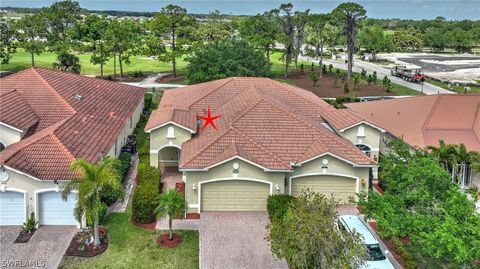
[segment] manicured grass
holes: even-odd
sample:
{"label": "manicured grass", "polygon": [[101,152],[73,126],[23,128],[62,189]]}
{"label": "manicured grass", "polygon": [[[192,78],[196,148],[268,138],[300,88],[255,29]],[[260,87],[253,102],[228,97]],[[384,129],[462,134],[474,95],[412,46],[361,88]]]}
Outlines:
{"label": "manicured grass", "polygon": [[146,230],[135,226],[130,222],[131,214],[131,204],[125,213],[115,213],[108,216],[105,226],[108,232],[109,244],[108,249],[102,254],[98,256],[90,258],[64,257],[62,262],[60,268],[163,268],[198,268],[199,264],[199,242],[198,231],[174,231],[178,234],[182,235],[184,240],[182,244],[176,248],[170,249],[158,247],[155,241],[159,235],[166,231]]}
{"label": "manicured grass", "polygon": [[[448,84],[433,80],[429,78],[427,78],[426,81],[427,82],[431,84],[448,90],[457,92],[458,93],[465,93],[464,90],[464,86],[456,86],[453,84],[451,84],[451,87],[448,87]],[[480,87],[471,87],[470,85],[470,91],[466,93],[480,94]]]}
{"label": "manicured grass", "polygon": [[[420,92],[406,87],[398,84],[393,83],[394,87],[392,90],[392,92],[399,96],[412,96],[425,95]],[[381,84],[381,81],[377,82]]]}
{"label": "manicured grass", "polygon": [[[135,71],[150,72],[171,72],[172,67],[171,63],[167,63],[156,60],[150,59],[145,56],[139,55],[131,57],[131,63],[127,65],[124,62],[124,73],[131,73]],[[22,50],[18,50],[11,58],[9,64],[2,64],[0,70],[5,71],[17,71],[22,70],[31,66],[31,61],[30,54]],[[94,65],[90,63],[91,53],[82,53],[84,54],[75,53],[80,58],[81,70],[81,74],[94,75],[100,75],[100,65]],[[51,68],[57,57],[55,53],[45,52],[36,56],[35,59],[36,66]],[[113,59],[110,59],[104,68],[104,75],[113,74],[114,67],[114,63]],[[177,67],[179,71],[183,71],[187,64],[183,59],[177,59]],[[120,71],[118,61],[117,62],[117,75]]]}

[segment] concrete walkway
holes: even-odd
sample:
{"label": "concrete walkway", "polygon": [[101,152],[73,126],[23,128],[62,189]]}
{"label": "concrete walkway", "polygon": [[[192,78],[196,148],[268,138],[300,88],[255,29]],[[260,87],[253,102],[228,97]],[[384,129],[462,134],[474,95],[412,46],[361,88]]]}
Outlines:
{"label": "concrete walkway", "polygon": [[[369,73],[377,72],[377,77],[381,80],[386,75],[394,83],[414,90],[422,93],[422,85],[418,83],[409,82],[397,77],[390,75],[390,70],[372,63],[364,61],[358,59],[354,59],[354,64],[353,71],[360,73],[363,69]],[[456,92],[449,91],[447,90],[425,82],[423,85],[423,93],[427,95],[440,94],[456,94]],[[347,67],[343,60],[338,60],[324,59],[323,62],[327,65],[332,64],[336,68],[346,70]],[[310,62],[314,62],[318,64],[319,60],[310,57],[304,56],[300,56],[299,59]]]}
{"label": "concrete walkway", "polygon": [[136,153],[132,155],[131,161],[130,168],[126,176],[127,177],[123,186],[125,193],[124,199],[116,202],[110,206],[107,210],[107,215],[111,213],[124,213],[127,207],[129,199],[136,185],[136,181],[135,180],[137,173],[138,162],[139,160],[138,153]]}
{"label": "concrete walkway", "polygon": [[154,88],[158,89],[175,88],[186,87],[187,85],[178,84],[158,83],[155,81],[158,80],[158,79],[169,75],[169,73],[158,73],[149,76],[140,82],[121,82],[121,83],[133,86],[141,87],[146,88]]}

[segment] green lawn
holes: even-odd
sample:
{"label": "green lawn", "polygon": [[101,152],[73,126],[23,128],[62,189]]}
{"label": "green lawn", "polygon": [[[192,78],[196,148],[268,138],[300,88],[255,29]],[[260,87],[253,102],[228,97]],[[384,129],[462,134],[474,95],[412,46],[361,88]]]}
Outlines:
{"label": "green lawn", "polygon": [[[426,81],[427,82],[431,84],[448,90],[457,92],[458,93],[464,93],[464,86],[456,86],[452,84],[451,87],[448,87],[448,84],[436,81],[429,78],[427,78]],[[467,93],[471,93],[478,94],[480,93],[480,87],[478,86],[476,87],[470,87],[471,90]]]}
{"label": "green lawn", "polygon": [[[131,57],[131,64],[124,64],[124,73],[130,73],[135,71],[150,72],[171,72],[172,65],[169,63],[161,62],[157,60],[148,59],[147,57],[138,55]],[[9,64],[2,64],[0,70],[5,71],[17,71],[22,70],[31,66],[31,61],[30,54],[22,50],[18,50],[11,58]],[[90,61],[91,53],[85,53],[83,54],[75,54],[80,58],[81,70],[81,74],[96,75],[100,75],[100,66],[91,64]],[[35,57],[36,66],[51,68],[56,59],[56,54],[49,52],[45,52]],[[113,74],[113,68],[114,62],[111,58],[104,68],[104,74]],[[177,68],[181,71],[185,69],[187,63],[183,59],[179,59],[177,63]],[[118,60],[117,62],[117,75],[119,72]]]}
{"label": "green lawn", "polygon": [[161,248],[157,246],[155,240],[163,232],[155,230],[146,230],[135,226],[130,222],[131,214],[131,204],[125,213],[115,213],[108,216],[105,225],[108,232],[109,240],[109,245],[107,251],[98,256],[90,258],[64,257],[62,262],[60,268],[152,268],[198,268],[199,264],[199,242],[198,231],[175,231],[183,236],[184,242],[178,247],[173,249]]}

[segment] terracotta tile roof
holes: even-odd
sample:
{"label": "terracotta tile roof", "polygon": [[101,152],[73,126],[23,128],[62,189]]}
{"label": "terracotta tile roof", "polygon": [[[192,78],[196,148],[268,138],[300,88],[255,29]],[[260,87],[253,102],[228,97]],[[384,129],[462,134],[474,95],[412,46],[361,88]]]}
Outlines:
{"label": "terracotta tile roof", "polygon": [[7,124],[20,130],[26,132],[39,121],[39,118],[30,106],[24,99],[20,93],[16,90],[5,92],[3,90],[0,96],[1,100],[0,111],[0,122]]}
{"label": "terracotta tile roof", "polygon": [[145,129],[150,130],[171,121],[198,132],[196,116],[206,114],[209,106],[214,115],[222,115],[215,123],[219,131],[209,128],[200,132],[181,146],[180,169],[203,169],[233,157],[238,156],[270,170],[291,170],[291,163],[299,163],[325,153],[331,153],[359,165],[367,165],[372,164],[369,158],[348,141],[338,136],[323,126],[323,114],[335,109],[311,92],[265,78],[231,78],[194,85],[180,89],[169,90],[165,92],[158,110],[152,114]]}
{"label": "terracotta tile roof", "polygon": [[378,128],[380,128],[378,123],[377,123],[371,119],[364,116],[360,113],[347,108],[348,109],[341,109],[329,110],[322,114],[323,119],[328,122],[332,126],[336,128],[334,129],[341,130],[350,127],[361,122],[365,122],[370,124]]}
{"label": "terracotta tile roof", "polygon": [[443,95],[435,95],[405,98],[346,104],[349,108],[360,113],[376,122],[394,136],[403,138],[410,145],[422,148],[429,145],[438,145],[438,140],[443,139],[446,143],[455,144],[464,143],[469,150],[473,150],[480,151],[480,95],[463,95],[459,94],[451,95],[441,94]]}
{"label": "terracotta tile roof", "polygon": [[[38,122],[30,136],[10,146],[1,153],[0,163],[42,179],[69,179],[73,176],[69,168],[70,162],[77,158],[84,158],[91,162],[97,162],[101,156],[106,156],[109,150],[137,107],[143,99],[144,89],[114,82],[40,68],[31,68],[0,79],[0,92],[2,96],[2,106],[5,104],[9,106],[12,99],[4,99],[3,96],[16,92],[23,98],[23,102],[28,106]],[[21,122],[23,116],[26,112],[24,107],[14,107],[14,112],[21,111],[17,117],[9,116],[11,121]],[[80,101],[74,96],[81,96]]]}

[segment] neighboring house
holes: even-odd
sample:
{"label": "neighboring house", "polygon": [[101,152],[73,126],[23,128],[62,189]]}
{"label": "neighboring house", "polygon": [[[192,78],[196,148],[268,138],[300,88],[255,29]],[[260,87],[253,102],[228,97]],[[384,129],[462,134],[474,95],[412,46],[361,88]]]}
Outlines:
{"label": "neighboring house", "polygon": [[61,198],[61,187],[66,181],[76,177],[69,167],[76,158],[83,158],[94,163],[107,156],[118,156],[128,136],[132,132],[140,118],[144,103],[144,89],[99,79],[39,68],[31,68],[0,79],[0,141],[5,148],[0,153],[0,225],[22,225],[30,212],[34,212],[40,225],[67,225],[78,224],[73,215],[76,195],[72,193],[65,203]]}
{"label": "neighboring house", "polygon": [[[444,94],[440,95],[435,95],[414,97],[347,104],[347,107],[359,113],[382,126],[388,133],[387,137],[394,137],[401,138],[413,148],[424,148],[428,146],[439,146],[439,140],[443,140],[448,144],[465,144],[466,148],[471,151],[480,151],[480,95],[463,95],[457,94],[451,95]],[[480,176],[473,173],[468,167],[463,175],[457,175],[460,180],[461,187],[468,187],[474,184],[480,187]],[[385,145],[382,140],[380,151],[386,151]]]}
{"label": "neighboring house", "polygon": [[[348,110],[337,110],[311,92],[265,78],[228,78],[177,89],[165,91],[158,109],[152,113],[145,129],[150,135],[150,160],[152,166],[165,168],[178,167],[180,178],[185,184],[185,193],[190,212],[215,211],[265,211],[267,196],[274,194],[288,194],[297,195],[306,189],[334,196],[344,204],[357,193],[369,190],[370,170],[375,167],[382,130],[356,113]],[[213,115],[222,115],[214,122],[218,131],[209,126],[204,131],[200,130],[204,122],[198,119],[197,115],[206,116],[210,107]],[[362,148],[363,153],[355,144]]]}

